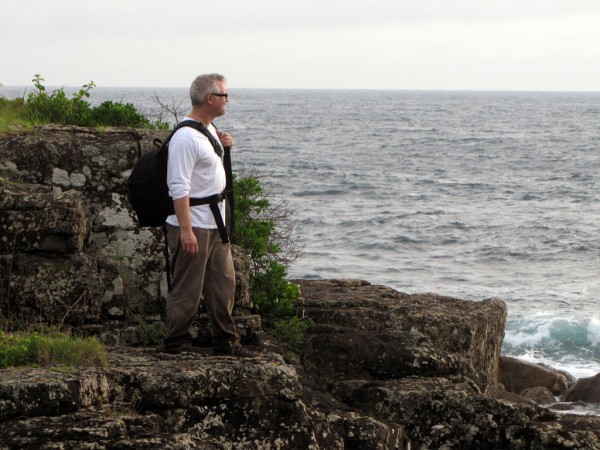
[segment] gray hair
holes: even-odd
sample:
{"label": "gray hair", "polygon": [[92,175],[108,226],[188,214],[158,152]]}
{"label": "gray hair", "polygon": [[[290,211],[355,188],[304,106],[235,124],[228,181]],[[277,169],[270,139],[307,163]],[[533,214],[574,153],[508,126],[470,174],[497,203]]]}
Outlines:
{"label": "gray hair", "polygon": [[219,74],[214,73],[210,74],[200,75],[195,78],[190,87],[190,97],[192,106],[202,106],[206,101],[206,95],[217,92],[218,87],[217,83],[226,81],[224,76]]}

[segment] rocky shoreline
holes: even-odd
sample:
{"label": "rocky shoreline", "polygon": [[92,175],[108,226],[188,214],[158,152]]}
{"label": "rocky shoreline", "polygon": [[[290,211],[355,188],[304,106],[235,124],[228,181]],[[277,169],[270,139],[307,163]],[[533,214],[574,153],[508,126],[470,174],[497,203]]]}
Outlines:
{"label": "rocky shoreline", "polygon": [[[153,347],[109,346],[109,367],[65,372],[44,368],[16,368],[0,370],[0,448],[53,448],[276,449],[336,449],[353,448],[370,449],[495,448],[501,449],[600,448],[600,417],[558,413],[516,393],[504,390],[497,379],[517,379],[516,389],[532,382],[562,391],[571,383],[557,371],[516,361],[503,362],[499,354],[505,305],[497,300],[474,302],[432,295],[409,295],[359,280],[302,281],[302,312],[317,323],[307,342],[302,362],[288,357],[270,337],[264,335],[259,343],[250,340],[257,354],[254,358],[213,357],[208,348],[196,347],[194,352],[172,355],[158,353]],[[515,377],[529,366],[529,377]],[[249,336],[262,335],[256,328]]]}
{"label": "rocky shoreline", "polygon": [[50,324],[100,338],[109,348],[109,367],[64,372],[45,367],[0,369],[0,449],[130,449],[134,448],[185,449],[600,449],[600,417],[566,412],[582,403],[600,402],[600,376],[574,381],[568,374],[501,355],[507,306],[499,299],[468,301],[432,294],[410,295],[360,280],[296,280],[303,294],[297,313],[315,322],[299,360],[285,353],[274,339],[262,331],[261,318],[248,311],[247,258],[236,248],[237,294],[236,318],[244,343],[258,352],[254,358],[214,357],[209,352],[206,317],[200,316],[195,325],[195,351],[178,355],[159,354],[148,344],[161,335],[165,287],[161,232],[136,228],[125,195],[125,182],[136,157],[165,132],[123,129],[103,130],[50,126],[32,132],[0,136],[0,274],[0,314],[5,328],[29,323]]}

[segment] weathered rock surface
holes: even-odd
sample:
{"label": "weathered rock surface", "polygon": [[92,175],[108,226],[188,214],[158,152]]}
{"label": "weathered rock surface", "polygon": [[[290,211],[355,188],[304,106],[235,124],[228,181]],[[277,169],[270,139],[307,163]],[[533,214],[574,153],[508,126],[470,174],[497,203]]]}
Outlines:
{"label": "weathered rock surface", "polygon": [[[360,357],[335,358],[335,370],[317,370],[316,358],[310,351],[311,341],[335,330],[334,336],[344,335],[351,339],[352,332],[340,333],[345,321],[318,325],[308,341],[305,363],[309,373],[317,373],[315,382],[306,376],[302,367],[291,364],[265,346],[256,358],[241,359],[211,356],[200,352],[175,355],[158,354],[154,349],[112,348],[108,369],[86,370],[70,374],[38,369],[13,369],[0,371],[0,402],[4,422],[1,440],[7,448],[81,448],[88,444],[94,448],[134,448],[143,444],[150,448],[202,448],[383,449],[482,448],[523,449],[600,448],[600,419],[561,416],[541,407],[509,404],[485,394],[480,385],[481,376],[473,369],[448,371],[443,365],[425,371],[416,363],[411,374],[409,367],[415,355],[399,348],[406,340],[401,338],[401,322],[391,320],[377,328],[380,335],[391,329],[398,336],[398,348],[376,347],[365,359],[385,367],[397,364],[404,369],[399,372],[362,369]],[[306,293],[316,286],[329,310],[331,297],[344,295],[347,305],[363,304],[364,318],[372,317],[372,308],[394,308],[389,289],[363,282],[327,280],[318,282],[301,282]],[[316,321],[322,316],[311,312],[319,310],[317,296],[311,295],[304,300],[304,313]],[[425,296],[417,296],[413,311],[409,296],[402,294],[405,312],[413,315],[426,304]],[[435,348],[426,347],[428,359],[443,361],[451,355],[447,347],[436,354]],[[448,299],[446,310],[458,317],[460,300]],[[438,296],[433,296],[440,316],[445,302]],[[487,302],[471,302],[470,308],[489,308]],[[466,368],[468,358],[460,347],[454,347],[464,360]],[[344,307],[338,306],[341,316],[346,312]],[[472,354],[481,354],[482,350],[471,349]],[[360,309],[352,314],[359,320]]]}
{"label": "weathered rock surface", "polygon": [[406,448],[407,443],[401,427],[352,410],[315,391],[309,392],[296,368],[285,363],[281,357],[273,353],[262,353],[253,358],[212,357],[198,353],[170,356],[146,349],[121,348],[110,351],[110,368],[83,371],[75,374],[65,374],[42,369],[16,369],[0,371],[0,399],[5,422],[0,433],[0,448],[148,448],[283,449]]}
{"label": "weathered rock surface", "polygon": [[[146,329],[158,328],[167,288],[163,250],[164,238],[160,229],[141,229],[137,227],[126,194],[126,182],[138,155],[152,148],[154,137],[164,138],[167,132],[121,128],[111,128],[101,131],[91,128],[60,126],[44,126],[31,133],[8,134],[0,137],[0,275],[0,308],[3,314],[21,321],[34,317],[41,323],[71,326],[112,322],[107,332],[115,333],[119,322],[124,326],[143,324]],[[247,272],[249,259],[238,250],[236,254],[237,291],[236,306],[243,307],[249,303]]]}
{"label": "weathered rock surface", "polygon": [[7,254],[37,250],[41,252],[56,253],[71,253],[83,251],[86,238],[89,234],[91,225],[90,218],[81,199],[71,191],[61,194],[55,194],[45,187],[37,185],[3,183],[0,187],[0,228],[2,232],[2,238],[0,242],[0,252]]}
{"label": "weathered rock surface", "polygon": [[[110,348],[110,367],[64,373],[45,369],[18,368],[0,370],[1,448],[172,448],[257,449],[431,449],[435,448],[474,449],[535,449],[600,448],[600,418],[560,415],[539,406],[507,403],[483,392],[479,383],[482,377],[465,363],[466,370],[423,370],[417,363],[410,372],[410,361],[415,361],[413,353],[375,346],[365,358],[365,364],[375,362],[382,367],[401,365],[401,372],[361,369],[360,357],[336,358],[332,369],[318,371],[315,380],[306,375],[315,371],[315,356],[310,353],[311,340],[322,337],[335,329],[334,338],[344,326],[328,321],[327,326],[317,325],[307,344],[305,364],[308,371],[280,356],[267,341],[259,347],[256,358],[214,357],[201,349],[179,355],[166,355],[147,348]],[[370,308],[393,308],[389,289],[352,280],[302,281],[304,292],[319,292],[328,308],[332,308],[331,299],[343,294],[348,305],[360,303],[364,309],[355,312],[354,317],[371,316]],[[415,314],[426,302],[425,296],[417,296],[412,310],[409,295],[399,293],[408,315]],[[311,308],[317,308],[318,298],[309,294],[303,301],[303,313],[317,321],[320,316],[311,314]],[[424,351],[430,360],[448,358],[448,348],[438,349],[427,346]],[[379,333],[391,328],[400,336],[402,317],[378,326]],[[448,299],[447,313],[459,317],[462,305],[455,299]],[[468,308],[490,308],[486,302],[473,302]],[[432,296],[441,315],[440,296]],[[346,348],[346,355],[361,348]],[[399,338],[398,347],[406,342]]]}
{"label": "weathered rock surface", "polygon": [[498,399],[509,403],[516,404],[537,405],[535,401],[517,394],[505,390],[501,387],[499,387],[494,394],[494,398]]}
{"label": "weathered rock surface", "polygon": [[[408,295],[384,286],[375,286],[360,280],[330,280],[308,281],[297,280],[302,287],[303,299],[300,310],[317,323],[313,334],[307,341],[303,363],[307,372],[324,383],[331,395],[341,402],[375,417],[402,425],[414,449],[452,448],[461,449],[497,449],[600,448],[600,428],[591,432],[588,424],[556,416],[553,412],[525,402],[507,403],[494,397],[498,391],[497,378],[506,312],[505,303],[494,299],[472,302],[432,294]],[[588,421],[600,427],[600,417]]]}

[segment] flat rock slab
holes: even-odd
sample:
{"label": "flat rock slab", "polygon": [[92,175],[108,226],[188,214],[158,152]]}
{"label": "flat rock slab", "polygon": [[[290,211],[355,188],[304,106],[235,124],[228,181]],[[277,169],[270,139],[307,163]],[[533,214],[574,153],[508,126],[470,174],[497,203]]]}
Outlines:
{"label": "flat rock slab", "polygon": [[109,401],[109,387],[107,377],[103,370],[99,369],[86,370],[69,373],[54,370],[35,368],[12,368],[8,369],[0,369],[0,421],[22,416],[32,417],[46,415],[54,415],[77,411],[78,409],[94,405],[100,405]]}
{"label": "flat rock slab", "polygon": [[[333,376],[337,379],[369,375],[374,378],[396,378],[402,376],[432,374],[448,374],[464,372],[474,381],[482,392],[495,392],[497,380],[498,361],[503,340],[507,309],[503,300],[468,301],[431,294],[408,295],[386,286],[374,285],[362,280],[295,280],[300,284],[302,296],[299,310],[316,323],[314,337],[309,340],[305,357],[306,364],[313,369],[314,375]],[[320,342],[329,340],[340,348],[327,352]],[[362,371],[357,369],[357,354],[365,362]],[[383,369],[375,373],[377,366]],[[319,368],[324,368],[325,373],[321,373]]]}

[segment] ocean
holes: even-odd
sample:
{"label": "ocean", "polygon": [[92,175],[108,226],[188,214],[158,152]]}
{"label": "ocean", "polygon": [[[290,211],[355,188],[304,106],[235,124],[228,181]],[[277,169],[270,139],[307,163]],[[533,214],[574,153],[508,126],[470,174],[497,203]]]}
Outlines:
{"label": "ocean", "polygon": [[[263,182],[288,204],[296,238],[304,253],[289,269],[290,278],[359,278],[409,293],[431,292],[473,301],[494,297],[504,300],[509,307],[503,353],[565,370],[578,378],[600,374],[600,233],[600,93],[432,91],[261,90],[231,88],[227,113],[216,124],[234,135],[234,169],[264,174]],[[187,109],[187,88],[95,88],[89,100],[93,105],[105,100],[129,102],[151,117],[159,112],[153,96],[169,105]],[[0,96],[22,95],[25,89],[2,87]]]}

